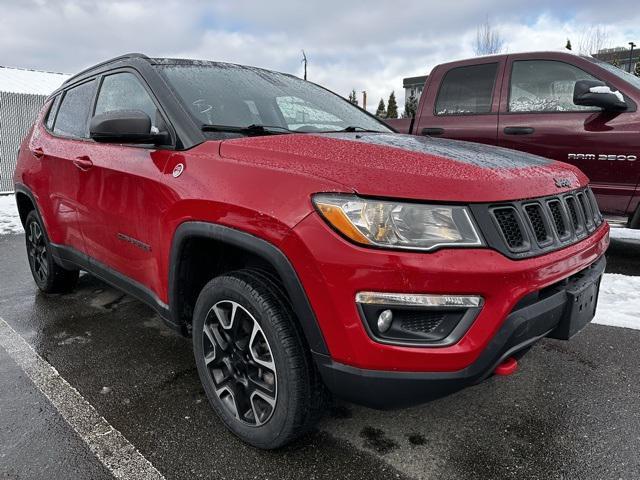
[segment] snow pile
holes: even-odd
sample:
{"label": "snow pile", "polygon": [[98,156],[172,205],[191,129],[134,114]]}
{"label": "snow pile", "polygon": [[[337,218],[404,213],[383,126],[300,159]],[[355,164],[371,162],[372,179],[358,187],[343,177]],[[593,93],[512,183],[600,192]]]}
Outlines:
{"label": "snow pile", "polygon": [[617,274],[606,273],[602,278],[596,316],[592,323],[636,329],[640,329],[640,277]]}
{"label": "snow pile", "polygon": [[620,228],[610,228],[610,238],[614,239],[625,240],[636,240],[640,241],[640,230],[636,229]]}
{"label": "snow pile", "polygon": [[0,66],[0,92],[19,93],[41,95],[48,95],[58,88],[65,80],[69,78],[69,75],[57,73],[40,71],[2,66]]}
{"label": "snow pile", "polygon": [[14,195],[0,195],[0,235],[23,232],[23,230],[16,206]]}
{"label": "snow pile", "polygon": [[622,94],[618,91],[613,91],[607,86],[594,86],[596,87],[591,87],[589,91],[590,93],[605,94],[614,94],[622,103],[624,100],[624,98]]}

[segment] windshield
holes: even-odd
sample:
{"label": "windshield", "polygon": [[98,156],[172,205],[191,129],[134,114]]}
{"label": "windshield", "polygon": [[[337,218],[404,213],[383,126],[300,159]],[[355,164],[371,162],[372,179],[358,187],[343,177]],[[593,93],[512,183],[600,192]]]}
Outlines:
{"label": "windshield", "polygon": [[287,129],[296,132],[324,132],[342,130],[346,128],[390,132],[389,128],[373,117],[363,112],[344,99],[314,84],[289,75],[250,67],[227,64],[198,62],[181,64],[160,64],[156,66],[165,76],[191,113],[201,124],[233,127],[264,126]]}
{"label": "windshield", "polygon": [[640,77],[637,77],[613,65],[598,59],[589,56],[585,56],[584,58],[596,64],[625,81],[640,89]]}

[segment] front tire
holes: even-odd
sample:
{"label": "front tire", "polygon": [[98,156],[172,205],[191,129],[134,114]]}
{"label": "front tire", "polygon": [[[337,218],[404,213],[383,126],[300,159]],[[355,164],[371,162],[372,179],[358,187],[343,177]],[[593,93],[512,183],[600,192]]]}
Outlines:
{"label": "front tire", "polygon": [[193,323],[193,345],[197,368],[208,399],[218,416],[232,432],[244,441],[259,448],[270,449],[281,447],[307,432],[313,426],[318,415],[322,388],[290,306],[274,278],[260,271],[240,270],[211,280],[202,290],[196,304]]}
{"label": "front tire", "polygon": [[29,263],[32,275],[36,284],[40,290],[46,293],[65,293],[71,291],[77,283],[79,276],[79,270],[68,270],[63,268],[56,263],[51,254],[50,244],[42,222],[36,211],[32,210],[27,216],[25,222],[25,237]]}

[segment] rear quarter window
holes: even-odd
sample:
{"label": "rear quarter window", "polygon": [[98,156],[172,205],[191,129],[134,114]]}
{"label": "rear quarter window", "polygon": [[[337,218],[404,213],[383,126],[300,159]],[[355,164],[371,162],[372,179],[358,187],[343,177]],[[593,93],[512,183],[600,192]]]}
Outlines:
{"label": "rear quarter window", "polygon": [[49,110],[46,117],[45,124],[47,130],[52,130],[55,118],[60,102],[62,95],[57,95],[51,103]]}

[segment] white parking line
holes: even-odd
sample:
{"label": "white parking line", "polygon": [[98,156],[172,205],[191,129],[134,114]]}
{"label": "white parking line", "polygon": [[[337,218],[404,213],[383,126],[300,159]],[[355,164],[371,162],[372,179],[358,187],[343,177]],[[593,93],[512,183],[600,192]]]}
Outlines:
{"label": "white parking line", "polygon": [[0,317],[0,344],[29,377],[38,389],[45,395],[66,421],[88,446],[97,458],[115,478],[131,480],[164,480],[164,476],[117,430],[108,423],[82,395],[63,378],[52,366],[36,353],[33,349],[5,320]]}

